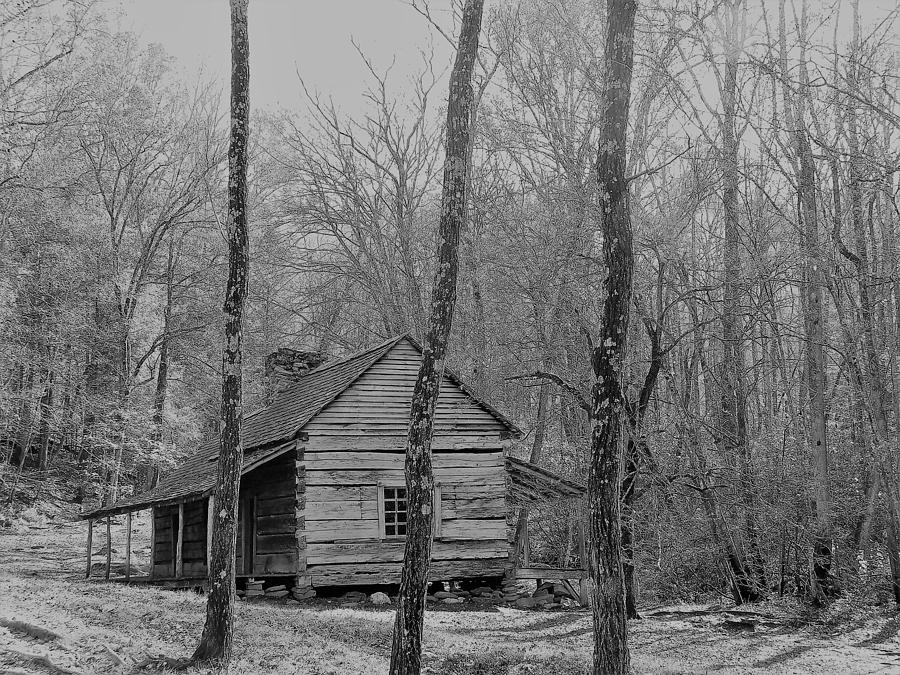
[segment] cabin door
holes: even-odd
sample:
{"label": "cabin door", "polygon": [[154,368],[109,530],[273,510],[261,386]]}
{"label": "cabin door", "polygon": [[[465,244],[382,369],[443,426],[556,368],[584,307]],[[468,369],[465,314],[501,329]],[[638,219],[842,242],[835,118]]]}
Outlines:
{"label": "cabin door", "polygon": [[255,495],[245,495],[240,499],[239,510],[238,533],[238,565],[237,574],[252,575],[255,550],[256,515],[255,510]]}

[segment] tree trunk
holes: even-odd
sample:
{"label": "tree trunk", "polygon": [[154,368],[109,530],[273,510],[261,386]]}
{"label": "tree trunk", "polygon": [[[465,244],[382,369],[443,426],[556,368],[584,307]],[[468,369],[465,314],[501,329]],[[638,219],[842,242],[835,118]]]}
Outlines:
{"label": "tree trunk", "polygon": [[419,371],[412,398],[405,466],[408,517],[407,532],[398,604],[394,626],[390,668],[392,675],[419,674],[421,665],[421,642],[424,616],[428,566],[430,561],[433,524],[433,476],[431,446],[435,409],[444,372],[446,354],[456,302],[459,240],[466,214],[467,170],[473,96],[471,81],[477,55],[484,0],[465,0],[456,59],[451,73],[446,123],[445,155],[437,269],[432,292],[430,317]]}
{"label": "tree trunk", "polygon": [[758,539],[757,512],[753,471],[747,428],[747,388],[745,380],[743,325],[741,300],[745,292],[740,250],[741,241],[739,201],[739,172],[737,131],[737,80],[739,59],[742,47],[739,32],[743,0],[730,0],[725,13],[725,57],[720,126],[722,135],[720,163],[723,180],[722,198],[724,215],[724,283],[722,316],[721,320],[724,352],[721,431],[725,459],[736,464],[740,496],[744,512],[744,535],[747,544],[744,561],[757,589],[743,601],[753,601],[763,594],[765,575]]}
{"label": "tree trunk", "polygon": [[215,492],[215,503],[218,509],[214,519],[206,621],[200,641],[191,659],[195,663],[228,663],[231,657],[235,584],[235,557],[240,480],[243,457],[241,437],[242,407],[242,361],[243,311],[248,288],[249,268],[249,241],[247,223],[247,179],[249,124],[249,52],[247,14],[248,0],[231,0],[231,46],[232,60],[227,233],[228,237],[229,267],[224,306],[224,342],[223,353],[220,451]]}
{"label": "tree trunk", "polygon": [[592,354],[594,378],[591,403],[592,431],[588,490],[590,529],[589,571],[593,582],[592,603],[594,636],[593,671],[599,675],[623,675],[630,671],[622,555],[620,498],[623,431],[623,367],[632,293],[633,253],[626,167],[626,140],[634,46],[635,0],[607,0],[607,29],[604,60],[605,69],[601,93],[597,175],[604,258],[608,274],[604,282],[606,293],[599,341]]}
{"label": "tree trunk", "polygon": [[47,379],[45,391],[41,398],[40,403],[39,445],[38,454],[38,467],[40,471],[47,471],[49,467],[50,423],[50,417],[54,403],[54,387],[55,373],[51,365],[47,371]]}
{"label": "tree trunk", "polygon": [[[815,164],[806,126],[803,104],[805,98],[789,90],[785,18],[785,0],[781,0],[779,7],[779,42],[782,76],[784,84],[784,103],[797,160],[795,164],[797,193],[804,237],[806,272],[803,288],[805,302],[804,315],[806,363],[809,403],[807,410],[807,448],[813,459],[816,526],[813,548],[812,596],[818,603],[833,592],[832,565],[832,536],[825,393],[826,383],[826,370],[824,354],[823,290],[825,283],[819,240],[818,211]],[[805,30],[806,4],[804,0],[802,30]],[[799,43],[806,44],[802,35]]]}

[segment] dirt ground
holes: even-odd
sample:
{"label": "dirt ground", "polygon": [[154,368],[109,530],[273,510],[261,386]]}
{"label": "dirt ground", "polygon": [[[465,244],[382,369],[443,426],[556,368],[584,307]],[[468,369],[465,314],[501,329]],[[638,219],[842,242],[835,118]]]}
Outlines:
{"label": "dirt ground", "polygon": [[[83,523],[48,524],[39,520],[0,531],[0,673],[127,673],[154,656],[188,657],[199,636],[204,616],[204,597],[194,593],[84,579],[84,546],[86,527]],[[900,673],[900,617],[891,609],[859,608],[840,600],[829,611],[828,619],[806,624],[776,605],[755,608],[754,627],[740,622],[740,615],[690,614],[699,607],[675,607],[646,611],[646,619],[629,624],[635,673],[802,673],[825,674]],[[339,600],[318,599],[310,605],[268,600],[238,603],[233,673],[377,674],[387,672],[393,614],[391,607],[342,606]],[[524,611],[480,605],[474,611],[465,604],[427,612],[424,658],[429,673],[458,673],[551,675],[587,672],[590,656],[590,613],[581,610]],[[135,548],[143,555],[146,524],[138,522]],[[95,538],[97,551],[106,543],[102,529]],[[114,532],[113,547],[125,538]]]}

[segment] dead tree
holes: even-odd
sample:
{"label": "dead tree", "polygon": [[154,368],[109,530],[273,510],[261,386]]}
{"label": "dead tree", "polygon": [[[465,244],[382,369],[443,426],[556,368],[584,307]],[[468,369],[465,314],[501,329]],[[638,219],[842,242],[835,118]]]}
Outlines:
{"label": "dead tree", "polygon": [[249,126],[249,51],[247,17],[248,0],[231,0],[232,67],[231,86],[231,131],[230,135],[227,227],[229,266],[224,305],[224,332],[220,448],[215,495],[215,512],[209,570],[209,590],[206,621],[200,642],[192,657],[194,663],[228,663],[231,655],[235,588],[235,558],[240,478],[243,459],[241,436],[242,408],[242,369],[241,356],[243,325],[243,311],[248,288],[249,266],[249,242],[246,211]]}
{"label": "dead tree", "polygon": [[598,674],[623,675],[630,671],[622,555],[620,498],[624,405],[622,374],[630,312],[634,265],[626,167],[626,140],[634,46],[635,0],[607,0],[607,30],[605,50],[605,69],[600,101],[601,116],[597,164],[597,175],[604,258],[608,272],[604,283],[606,294],[599,342],[593,351],[592,362],[595,379],[592,387],[591,414],[592,419],[591,456],[588,485],[590,536],[589,572],[593,581],[592,598],[594,637],[593,671]]}
{"label": "dead tree", "polygon": [[431,452],[434,413],[444,372],[446,354],[456,301],[459,239],[466,215],[466,195],[473,98],[471,81],[478,49],[484,0],[467,0],[464,8],[455,63],[451,74],[446,122],[445,157],[439,235],[438,263],[433,287],[429,322],[419,371],[412,398],[405,466],[408,512],[407,535],[392,645],[390,672],[394,675],[419,673],[428,567],[431,553],[434,479]]}

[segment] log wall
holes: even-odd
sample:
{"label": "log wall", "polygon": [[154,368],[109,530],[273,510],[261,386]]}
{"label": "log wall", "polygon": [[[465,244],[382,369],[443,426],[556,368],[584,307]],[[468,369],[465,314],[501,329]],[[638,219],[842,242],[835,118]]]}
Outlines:
{"label": "log wall", "polygon": [[[403,340],[315,418],[303,428],[308,435],[304,453],[298,457],[305,480],[305,530],[306,574],[315,586],[398,583],[404,548],[404,540],[383,538],[379,522],[379,487],[403,487],[405,451],[410,402],[421,356],[413,346]],[[437,408],[433,446],[435,479],[440,491],[441,535],[435,538],[430,576],[434,580],[503,575],[508,563],[504,457],[504,426],[446,377]]]}
{"label": "log wall", "polygon": [[[189,578],[201,578],[206,576],[206,539],[207,499],[185,502],[182,549],[183,565],[183,576]],[[153,566],[153,576],[159,578],[171,578],[175,576],[175,566],[179,505],[175,504],[153,508],[154,527]]]}

